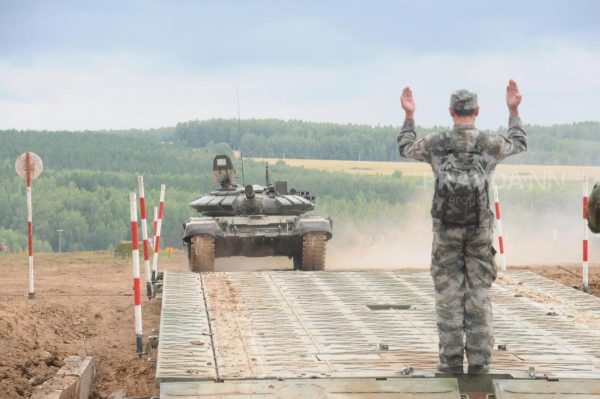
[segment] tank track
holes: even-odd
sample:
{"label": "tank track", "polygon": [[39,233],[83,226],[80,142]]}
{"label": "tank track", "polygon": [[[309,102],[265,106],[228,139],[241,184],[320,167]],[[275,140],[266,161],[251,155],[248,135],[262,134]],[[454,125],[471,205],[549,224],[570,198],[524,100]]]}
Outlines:
{"label": "tank track", "polygon": [[303,235],[303,240],[301,264],[299,269],[303,271],[319,271],[323,270],[325,266],[326,244],[326,233],[308,233]]}
{"label": "tank track", "polygon": [[199,273],[206,272],[213,272],[215,269],[215,241],[213,236],[205,234],[192,237],[191,241],[188,248],[189,266],[190,271]]}

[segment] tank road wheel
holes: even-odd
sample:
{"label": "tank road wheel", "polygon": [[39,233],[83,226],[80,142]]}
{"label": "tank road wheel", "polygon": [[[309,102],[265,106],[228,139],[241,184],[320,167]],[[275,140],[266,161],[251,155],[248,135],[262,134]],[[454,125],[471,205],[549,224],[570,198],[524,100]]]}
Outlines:
{"label": "tank road wheel", "polygon": [[189,265],[190,271],[199,273],[204,272],[214,272],[215,254],[215,241],[213,236],[205,234],[196,236],[192,237],[189,250]]}
{"label": "tank road wheel", "polygon": [[324,269],[325,264],[326,242],[326,233],[308,233],[303,235],[303,243],[301,263],[300,270],[307,271],[320,271]]}

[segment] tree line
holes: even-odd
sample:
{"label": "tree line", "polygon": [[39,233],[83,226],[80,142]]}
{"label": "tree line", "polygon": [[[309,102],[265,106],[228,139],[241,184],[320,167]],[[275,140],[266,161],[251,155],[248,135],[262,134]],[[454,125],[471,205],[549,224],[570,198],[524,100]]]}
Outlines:
{"label": "tree line", "polygon": [[[242,149],[244,154],[250,157],[267,157],[284,158],[395,161],[400,160],[396,144],[396,138],[400,128],[396,126],[373,126],[350,124],[319,123],[296,120],[259,119],[243,120],[238,127],[238,120],[228,119],[213,119],[202,121],[191,121],[177,124],[174,131],[174,139],[188,147],[199,148],[223,143],[237,150]],[[600,144],[600,122],[582,122],[549,126],[525,125],[529,135],[528,152],[508,159],[508,163],[542,164],[589,165],[600,165],[600,152],[596,150]],[[435,127],[429,128],[417,127],[418,136],[448,129],[448,127]],[[500,128],[490,133],[507,135],[506,128]]]}

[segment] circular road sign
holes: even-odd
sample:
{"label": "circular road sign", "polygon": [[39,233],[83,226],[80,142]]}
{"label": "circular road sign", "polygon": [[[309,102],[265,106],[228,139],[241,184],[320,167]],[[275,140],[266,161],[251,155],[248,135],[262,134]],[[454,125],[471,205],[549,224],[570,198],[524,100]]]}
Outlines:
{"label": "circular road sign", "polygon": [[[43,164],[41,159],[36,153],[30,152],[29,160],[30,174],[32,180],[33,180],[39,177],[43,171]],[[15,164],[15,168],[17,173],[22,179],[26,179],[26,153],[22,153],[16,160]]]}

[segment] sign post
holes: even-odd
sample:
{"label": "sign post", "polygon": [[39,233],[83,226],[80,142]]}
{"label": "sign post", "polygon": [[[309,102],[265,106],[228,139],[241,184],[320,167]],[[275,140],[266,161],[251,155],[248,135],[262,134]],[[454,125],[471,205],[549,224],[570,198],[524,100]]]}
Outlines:
{"label": "sign post", "polygon": [[43,164],[41,159],[37,154],[30,152],[25,152],[16,158],[15,167],[16,171],[19,176],[26,181],[28,228],[28,244],[29,266],[29,278],[28,299],[35,299],[34,274],[33,245],[32,207],[32,203],[31,182],[39,177],[43,170]]}

